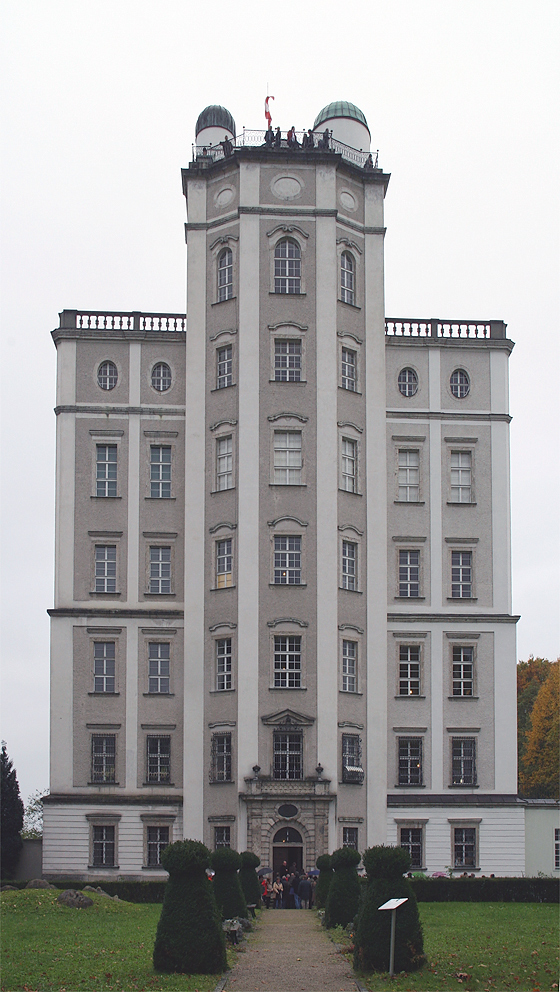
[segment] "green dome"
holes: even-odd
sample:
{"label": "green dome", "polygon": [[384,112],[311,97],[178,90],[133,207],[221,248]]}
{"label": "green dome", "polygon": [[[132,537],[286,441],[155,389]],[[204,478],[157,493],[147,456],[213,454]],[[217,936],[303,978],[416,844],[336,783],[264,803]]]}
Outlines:
{"label": "green dome", "polygon": [[364,125],[367,129],[369,134],[369,128],[364,114],[357,106],[352,103],[345,101],[335,101],[324,107],[315,120],[313,128],[315,130],[327,120],[335,118],[347,118],[356,120]]}
{"label": "green dome", "polygon": [[204,129],[208,127],[214,127],[223,128],[230,131],[235,136],[235,122],[229,111],[225,108],[219,105],[210,105],[203,110],[199,116],[196,124],[195,131],[196,137]]}

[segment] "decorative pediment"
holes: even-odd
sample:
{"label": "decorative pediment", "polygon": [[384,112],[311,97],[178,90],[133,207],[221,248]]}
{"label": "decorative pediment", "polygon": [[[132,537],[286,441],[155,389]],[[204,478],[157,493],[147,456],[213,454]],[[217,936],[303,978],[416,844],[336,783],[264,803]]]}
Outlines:
{"label": "decorative pediment", "polygon": [[210,246],[211,251],[217,246],[221,244],[226,244],[230,241],[238,241],[240,237],[230,234],[216,238]]}
{"label": "decorative pediment", "polygon": [[297,517],[289,514],[286,514],[267,522],[268,527],[276,527],[280,523],[285,521],[289,521],[297,523],[301,527],[308,527],[308,522],[304,521]]}
{"label": "decorative pediment", "polygon": [[337,244],[344,244],[349,248],[358,252],[360,255],[363,254],[363,249],[354,241],[352,241],[347,238],[342,237],[337,239]]}
{"label": "decorative pediment", "polygon": [[274,228],[267,232],[267,237],[271,237],[279,231],[289,234],[296,232],[308,240],[309,234],[302,229],[296,225],[278,225],[274,227]]}
{"label": "decorative pediment", "polygon": [[267,418],[269,422],[275,422],[282,419],[294,419],[302,423],[306,423],[309,418],[306,416],[297,413],[287,412],[281,412],[281,413],[270,415]]}
{"label": "decorative pediment", "polygon": [[285,327],[289,328],[292,327],[304,331],[308,330],[308,325],[300,324],[294,321],[282,321],[277,323],[268,325],[269,330],[274,331],[281,327]]}
{"label": "decorative pediment", "polygon": [[291,727],[295,728],[300,727],[310,726],[315,722],[315,718],[292,710],[287,708],[281,711],[263,716],[261,719],[264,725],[268,726],[285,727]]}

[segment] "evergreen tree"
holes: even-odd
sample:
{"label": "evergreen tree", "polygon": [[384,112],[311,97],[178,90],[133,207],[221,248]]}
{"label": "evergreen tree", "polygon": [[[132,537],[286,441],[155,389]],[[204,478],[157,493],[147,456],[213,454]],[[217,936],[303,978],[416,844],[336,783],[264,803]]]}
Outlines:
{"label": "evergreen tree", "polygon": [[333,874],[331,866],[331,859],[330,855],[326,854],[318,856],[316,864],[320,872],[315,891],[315,905],[317,909],[325,908],[327,901],[328,894]]}
{"label": "evergreen tree", "polygon": [[169,872],[160,919],[157,928],[153,957],[154,968],[159,971],[193,974],[214,974],[224,971],[227,965],[224,935],[212,888],[205,871],[210,862],[210,851],[199,841],[185,840],[169,845],[162,853],[162,865]]}
{"label": "evergreen tree", "polygon": [[217,906],[221,913],[222,919],[231,919],[237,917],[246,918],[248,912],[245,898],[239,879],[238,870],[241,866],[241,856],[231,848],[222,847],[213,852],[211,860],[215,875],[212,883]]}
{"label": "evergreen tree", "polygon": [[2,741],[0,760],[1,764],[1,840],[0,844],[1,852],[1,878],[13,878],[15,873],[23,844],[20,834],[23,827],[24,806],[20,796],[20,792],[15,770],[7,752],[6,742]]}
{"label": "evergreen tree", "polygon": [[361,859],[359,852],[349,847],[342,847],[331,854],[330,862],[333,872],[326,903],[324,923],[327,929],[338,925],[346,926],[354,920],[359,908],[361,891],[356,869]]}
{"label": "evergreen tree", "polygon": [[560,662],[551,663],[548,677],[541,686],[536,697],[530,716],[530,726],[526,734],[526,746],[519,772],[520,791],[523,796],[534,798],[560,798],[559,781],[559,733],[560,711],[559,701],[560,687]]}
{"label": "evergreen tree", "polygon": [[242,890],[247,904],[254,904],[259,908],[261,905],[261,885],[256,870],[260,863],[260,858],[254,853],[249,851],[241,852],[241,867],[239,873],[239,878]]}

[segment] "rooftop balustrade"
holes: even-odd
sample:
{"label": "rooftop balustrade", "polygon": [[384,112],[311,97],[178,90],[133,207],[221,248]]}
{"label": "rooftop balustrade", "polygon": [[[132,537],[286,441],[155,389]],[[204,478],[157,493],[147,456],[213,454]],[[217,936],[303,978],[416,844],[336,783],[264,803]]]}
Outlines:
{"label": "rooftop balustrade", "polygon": [[186,314],[133,312],[107,311],[64,310],[59,314],[60,320],[59,329],[127,330],[161,332],[184,332],[186,328]]}
{"label": "rooftop balustrade", "polygon": [[[326,150],[341,154],[342,158],[361,168],[365,166],[370,153],[353,148],[333,138],[331,133],[328,144],[328,149],[324,147],[322,135],[312,134],[315,150]],[[266,130],[243,129],[232,144],[232,155],[238,149],[247,147],[256,148],[268,147],[265,142]],[[212,146],[197,145],[193,144],[193,162],[209,161],[213,163],[226,157],[222,142]],[[288,145],[287,132],[281,132],[281,143],[280,148],[307,152],[313,149],[303,147],[304,137],[308,136],[306,131],[295,132],[298,145]],[[373,167],[378,169],[378,151],[373,158]],[[274,144],[270,148],[271,154],[279,147]]]}
{"label": "rooftop balustrade", "polygon": [[473,340],[506,338],[506,324],[502,321],[451,320],[400,318],[385,318],[385,333],[387,337],[422,338],[467,339]]}

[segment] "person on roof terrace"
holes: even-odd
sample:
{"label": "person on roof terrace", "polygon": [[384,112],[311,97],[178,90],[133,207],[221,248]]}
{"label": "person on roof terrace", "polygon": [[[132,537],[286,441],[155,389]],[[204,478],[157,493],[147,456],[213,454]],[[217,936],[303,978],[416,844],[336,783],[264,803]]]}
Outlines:
{"label": "person on roof terrace", "polygon": [[292,127],[288,132],[287,138],[288,142],[288,146],[295,149],[299,148],[299,143],[296,134],[295,127],[293,124]]}
{"label": "person on roof terrace", "polygon": [[270,124],[265,134],[265,143],[267,148],[271,148],[274,143],[275,138],[274,133]]}
{"label": "person on roof terrace", "polygon": [[279,127],[277,127],[275,135],[275,147],[281,147],[281,132]]}
{"label": "person on roof terrace", "polygon": [[302,145],[303,149],[310,149],[314,148],[314,139],[312,130],[308,128],[308,132],[303,135]]}
{"label": "person on roof terrace", "polygon": [[233,153],[233,145],[227,134],[226,134],[223,141],[220,143],[223,149],[225,157],[230,157]]}

